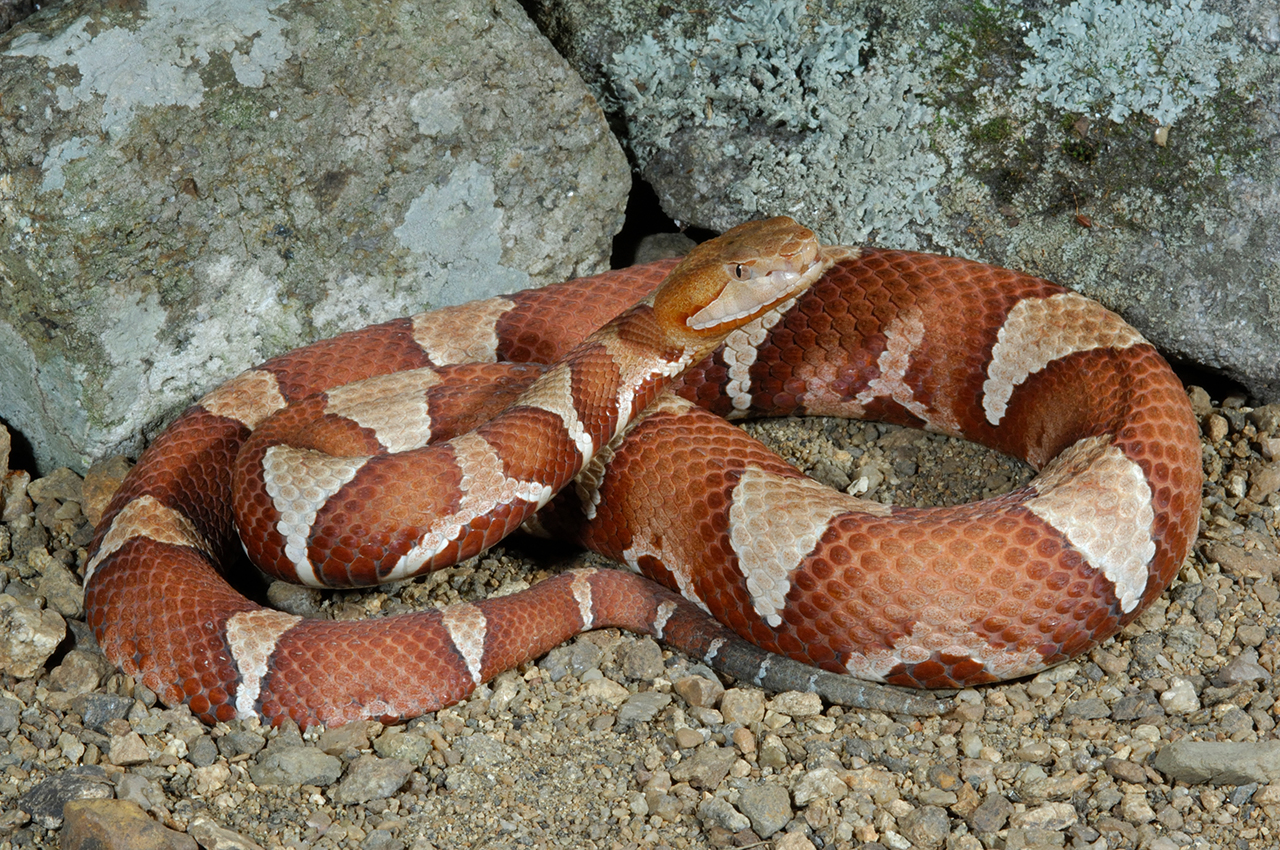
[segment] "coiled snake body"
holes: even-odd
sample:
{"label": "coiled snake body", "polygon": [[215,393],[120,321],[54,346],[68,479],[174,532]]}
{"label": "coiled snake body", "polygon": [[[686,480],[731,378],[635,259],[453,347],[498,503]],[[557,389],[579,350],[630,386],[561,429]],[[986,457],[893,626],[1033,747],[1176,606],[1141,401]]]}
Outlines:
{"label": "coiled snake body", "polygon": [[[685,261],[655,263],[377,325],[284,354],[231,380],[189,409],[148,449],[114,498],[92,543],[86,579],[88,619],[108,657],[171,704],[185,702],[207,722],[254,714],[304,724],[410,717],[461,700],[482,682],[586,629],[613,626],[651,634],[718,667],[775,688],[808,687],[840,700],[849,677],[920,687],[968,685],[1024,675],[1085,651],[1133,620],[1173,580],[1198,524],[1201,482],[1198,434],[1183,387],[1153,347],[1118,317],[1088,299],[1026,275],[953,258],[875,249],[819,248],[811,233],[785,218],[741,226],[695,249]],[[966,437],[1028,461],[1040,474],[1021,490],[975,504],[929,509],[891,507],[834,492],[810,481],[722,418],[793,413],[879,419]],[[242,545],[269,574],[318,586],[354,586],[407,577],[479,553],[525,522],[535,531],[569,536],[633,569],[567,571],[518,594],[362,623],[306,619],[260,606],[236,592],[221,575]]]}

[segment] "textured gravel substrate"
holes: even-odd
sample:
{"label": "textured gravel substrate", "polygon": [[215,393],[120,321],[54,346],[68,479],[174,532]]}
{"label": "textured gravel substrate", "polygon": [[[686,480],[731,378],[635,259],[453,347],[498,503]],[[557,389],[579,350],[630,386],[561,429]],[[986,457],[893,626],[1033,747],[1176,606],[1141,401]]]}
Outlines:
{"label": "textured gravel substrate", "polygon": [[[328,731],[265,730],[250,722],[202,728],[185,709],[167,710],[104,662],[81,624],[79,577],[92,513],[122,469],[104,464],[86,482],[62,472],[30,485],[21,472],[6,477],[0,559],[0,846],[213,847],[505,848],[510,847],[645,848],[714,846],[948,848],[1267,847],[1280,841],[1280,745],[1275,736],[1280,554],[1280,408],[1248,409],[1238,397],[1212,405],[1202,390],[1191,393],[1203,426],[1206,491],[1200,538],[1176,585],[1117,640],[1033,680],[959,692],[955,711],[940,717],[908,718],[824,706],[814,697],[722,684],[710,671],[649,641],[608,631],[585,635],[529,666],[507,673],[463,703],[396,728],[368,722]],[[1010,489],[1029,477],[1024,467],[964,443],[890,427],[818,420],[750,426],[821,481],[902,504],[968,500]],[[583,557],[510,546],[458,568],[384,592],[329,595],[273,587],[278,603],[326,617],[377,616],[515,589]]]}

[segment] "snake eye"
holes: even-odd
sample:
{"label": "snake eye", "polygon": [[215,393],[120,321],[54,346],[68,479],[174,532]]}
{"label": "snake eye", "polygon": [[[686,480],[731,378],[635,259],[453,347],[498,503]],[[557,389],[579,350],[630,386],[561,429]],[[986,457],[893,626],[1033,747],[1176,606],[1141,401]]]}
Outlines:
{"label": "snake eye", "polygon": [[733,271],[735,278],[742,281],[748,277],[748,272],[746,267],[742,264],[735,264]]}

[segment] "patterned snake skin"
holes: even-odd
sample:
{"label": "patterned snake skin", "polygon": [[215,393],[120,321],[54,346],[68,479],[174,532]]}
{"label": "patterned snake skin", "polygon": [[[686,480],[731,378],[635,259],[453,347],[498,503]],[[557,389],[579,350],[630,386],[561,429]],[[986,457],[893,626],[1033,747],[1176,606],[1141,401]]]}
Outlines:
{"label": "patterned snake skin", "polygon": [[[1155,349],[1121,319],[1090,300],[1030,276],[953,258],[877,249],[817,248],[809,231],[779,219],[743,226],[695,250],[695,260],[660,262],[376,325],[282,355],[228,382],[191,407],[149,448],[115,497],[96,533],[86,579],[89,620],[108,657],[171,704],[185,702],[207,722],[249,715],[308,724],[411,717],[463,699],[479,684],[586,629],[614,626],[649,634],[736,676],[776,689],[809,688],[837,701],[908,712],[938,710],[929,697],[859,690],[852,678],[932,689],[1022,676],[1086,651],[1136,618],[1177,574],[1199,520],[1201,480],[1197,429],[1181,385]],[[975,504],[926,509],[891,507],[832,491],[806,478],[723,418],[794,414],[870,418],[965,437],[1027,461],[1040,473],[1026,488]],[[436,611],[358,622],[305,619],[256,604],[227,583],[244,545],[264,571],[314,586],[358,586],[415,575],[481,552],[524,523],[529,530],[573,539],[632,568],[565,572],[522,592]],[[708,295],[677,284],[699,275],[723,278]]]}

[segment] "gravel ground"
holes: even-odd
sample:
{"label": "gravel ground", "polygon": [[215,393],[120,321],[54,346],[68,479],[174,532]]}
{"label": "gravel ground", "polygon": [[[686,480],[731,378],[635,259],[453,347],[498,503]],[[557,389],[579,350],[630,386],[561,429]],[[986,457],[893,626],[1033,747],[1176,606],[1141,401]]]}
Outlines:
{"label": "gravel ground", "polygon": [[[647,640],[606,630],[582,636],[533,664],[503,675],[463,703],[395,728],[365,722],[327,731],[266,730],[249,721],[204,728],[184,709],[168,710],[104,662],[85,630],[78,579],[91,516],[122,469],[118,462],[98,468],[86,483],[63,471],[31,484],[21,471],[5,478],[0,564],[0,846],[209,847],[510,848],[814,847],[1087,848],[1265,847],[1280,844],[1280,744],[1275,740],[1279,591],[1280,406],[1251,409],[1239,397],[1217,401],[1191,390],[1203,426],[1206,487],[1200,539],[1174,587],[1122,635],[1085,656],[1028,680],[958,692],[953,712],[917,719],[825,706],[807,694],[770,694],[718,680],[710,671]],[[892,427],[820,419],[749,426],[822,481],[902,504],[967,500],[1005,491],[1029,477],[1025,467],[971,445]],[[376,616],[514,589],[585,558],[579,555],[511,545],[454,569],[385,592],[318,594],[272,589],[281,603],[335,617]]]}

